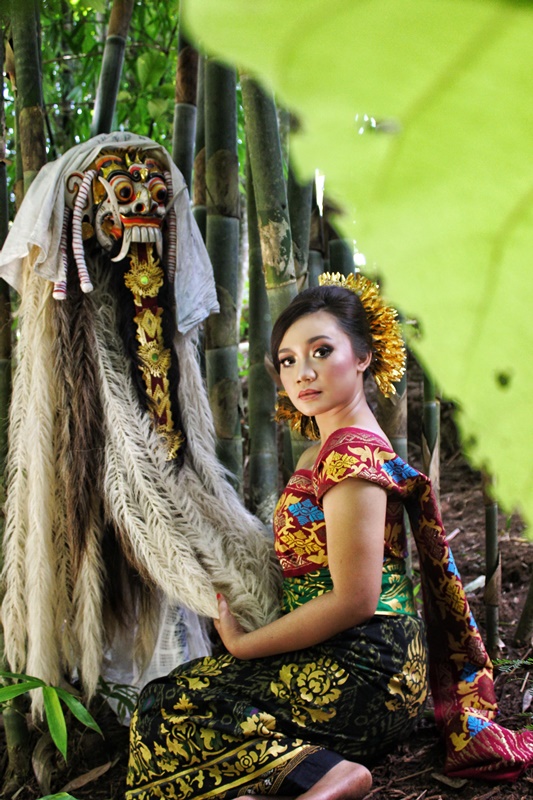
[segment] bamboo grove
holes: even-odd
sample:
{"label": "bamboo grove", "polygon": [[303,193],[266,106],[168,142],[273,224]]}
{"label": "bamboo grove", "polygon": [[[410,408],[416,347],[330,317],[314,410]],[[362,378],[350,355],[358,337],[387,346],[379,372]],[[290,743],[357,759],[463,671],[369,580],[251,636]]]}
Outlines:
{"label": "bamboo grove", "polygon": [[[253,78],[196,50],[181,27],[178,2],[121,0],[85,2],[74,0],[10,0],[0,9],[0,56],[4,65],[2,95],[0,99],[0,246],[23,195],[42,165],[93,134],[122,129],[149,136],[167,147],[189,186],[194,215],[205,240],[216,279],[220,312],[205,324],[203,361],[217,437],[217,452],[252,511],[268,525],[279,489],[280,451],[285,454],[286,468],[305,443],[279,436],[273,420],[276,390],[265,363],[272,321],[302,287],[315,284],[324,269],[348,274],[353,268],[353,246],[338,236],[330,217],[335,207],[317,196],[315,183],[298,179],[291,162],[291,137],[298,124]],[[10,389],[12,334],[11,307],[17,300],[2,281],[0,288],[0,467],[5,463],[6,423]],[[426,471],[438,478],[438,398],[430,379],[425,380],[424,457]],[[400,455],[407,455],[406,387],[401,385],[396,400],[380,402],[380,418]],[[22,717],[13,710],[6,711],[11,774],[19,776],[28,765]],[[533,594],[520,622],[519,637],[526,641],[533,628]],[[489,575],[497,568],[496,530],[488,543]],[[492,643],[497,629],[497,599],[491,601]],[[487,494],[487,515],[495,515]]]}

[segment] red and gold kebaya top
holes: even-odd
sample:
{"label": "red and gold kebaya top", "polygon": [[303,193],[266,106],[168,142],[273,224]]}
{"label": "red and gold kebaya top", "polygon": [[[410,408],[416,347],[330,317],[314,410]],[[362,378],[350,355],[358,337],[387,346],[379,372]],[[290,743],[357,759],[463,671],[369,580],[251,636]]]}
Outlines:
{"label": "red and gold kebaya top", "polygon": [[[332,588],[331,578],[328,567],[327,538],[321,499],[330,487],[347,478],[368,478],[370,470],[394,457],[387,444],[373,433],[358,429],[344,429],[330,437],[322,449],[313,470],[299,469],[292,476],[280,498],[274,515],[275,548],[284,576],[283,609],[286,611]],[[382,588],[377,614],[414,614],[414,607],[411,583],[405,573],[405,558],[407,554],[406,534],[404,526],[404,505],[400,497],[391,492],[388,497],[384,534],[384,552]],[[353,447],[353,433],[357,430],[357,447]],[[376,448],[376,441],[380,442],[386,449]]]}

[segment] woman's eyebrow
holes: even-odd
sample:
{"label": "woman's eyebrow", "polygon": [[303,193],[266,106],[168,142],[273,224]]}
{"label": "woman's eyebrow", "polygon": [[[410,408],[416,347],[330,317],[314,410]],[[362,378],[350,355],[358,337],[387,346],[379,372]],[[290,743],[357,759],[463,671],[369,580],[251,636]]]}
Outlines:
{"label": "woman's eyebrow", "polygon": [[[325,339],[330,341],[332,340],[330,336],[323,334],[322,334],[309,338],[306,342],[306,344],[311,344],[318,340]],[[278,355],[284,352],[291,352],[291,348],[280,348],[278,351]]]}
{"label": "woman's eyebrow", "polygon": [[331,341],[332,339],[333,338],[325,334],[319,334],[319,335],[312,337],[306,341],[309,345],[316,341],[320,339],[325,339]]}

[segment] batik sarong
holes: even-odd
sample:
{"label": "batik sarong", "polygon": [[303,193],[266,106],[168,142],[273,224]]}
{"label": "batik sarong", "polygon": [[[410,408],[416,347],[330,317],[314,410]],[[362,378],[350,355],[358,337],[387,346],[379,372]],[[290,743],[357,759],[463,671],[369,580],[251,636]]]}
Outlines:
{"label": "batik sarong", "polygon": [[347,478],[370,480],[387,490],[382,589],[376,614],[371,620],[312,648],[267,659],[240,661],[228,655],[194,661],[144,688],[132,724],[128,798],[143,800],[154,797],[231,798],[247,793],[296,795],[306,790],[341,758],[364,762],[390,749],[411,732],[423,708],[426,691],[426,651],[421,623],[415,613],[411,587],[405,572],[406,545],[402,511],[406,507],[419,552],[429,651],[430,677],[437,722],[444,735],[447,750],[445,770],[448,774],[499,780],[514,779],[533,761],[533,732],[514,733],[494,723],[497,712],[492,676],[492,667],[469,607],[442,525],[428,479],[401,460],[378,435],[350,427],[335,432],[323,446],[313,471],[299,470],[292,476],[275,511],[275,548],[284,573],[282,608],[285,612],[332,588],[327,559],[327,541],[321,498],[330,487]]}

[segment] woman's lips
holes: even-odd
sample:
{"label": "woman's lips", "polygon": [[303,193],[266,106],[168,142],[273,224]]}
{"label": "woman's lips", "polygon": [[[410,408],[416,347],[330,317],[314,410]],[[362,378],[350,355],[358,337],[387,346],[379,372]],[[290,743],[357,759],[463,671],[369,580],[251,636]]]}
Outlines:
{"label": "woman's lips", "polygon": [[309,390],[304,390],[299,393],[299,396],[298,394],[299,399],[312,399],[320,394],[320,390],[311,390],[307,389]]}

